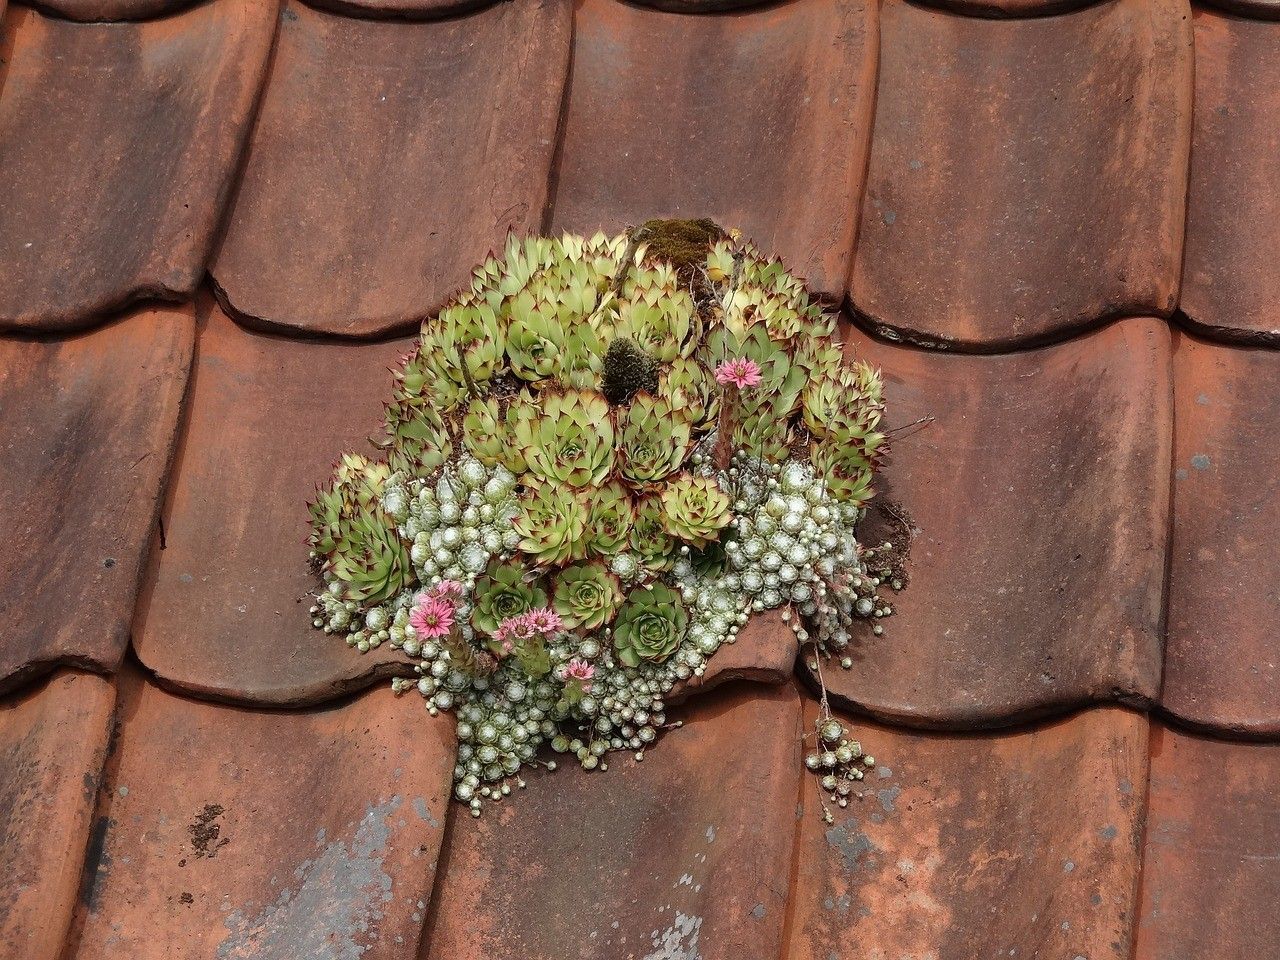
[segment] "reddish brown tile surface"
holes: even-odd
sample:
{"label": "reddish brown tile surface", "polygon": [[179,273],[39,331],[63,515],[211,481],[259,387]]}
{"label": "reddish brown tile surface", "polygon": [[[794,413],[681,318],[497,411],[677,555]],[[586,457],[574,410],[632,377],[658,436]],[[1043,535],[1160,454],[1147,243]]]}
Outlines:
{"label": "reddish brown tile surface", "polygon": [[709,217],[741,230],[765,250],[777,252],[821,294],[838,298],[847,277],[864,169],[874,86],[877,32],[874,6],[852,0],[802,0],[736,16],[684,16],[641,9],[611,0],[583,0],[576,16],[571,90],[568,97],[553,217],[554,228],[592,233],[600,227],[611,232],[654,216]]}
{"label": "reddish brown tile surface", "polygon": [[1207,740],[1168,729],[1154,729],[1152,739],[1150,801],[1139,925],[1135,955],[1138,960],[1162,960],[1184,957],[1200,960],[1251,960],[1276,957],[1280,937],[1280,918],[1275,907],[1280,895],[1280,745],[1254,745]]}
{"label": "reddish brown tile surface", "polygon": [[411,957],[432,888],[453,762],[452,720],[429,718],[421,703],[380,688],[348,703],[316,711],[255,711],[198,702],[168,694],[131,672],[121,680],[122,730],[105,778],[92,851],[69,958],[232,960],[372,960]]}
{"label": "reddish brown tile surface", "polygon": [[679,703],[696,693],[708,691],[732,680],[749,680],[770,684],[781,684],[792,677],[799,646],[794,634],[775,611],[757,615],[750,619],[733,644],[722,646],[708,663],[704,676],[692,678],[667,697],[668,704]]}
{"label": "reddish brown tile surface", "polygon": [[76,21],[93,22],[106,22],[142,20],[167,15],[193,5],[199,0],[35,0],[28,5],[51,15]]}
{"label": "reddish brown tile surface", "polygon": [[1099,708],[1022,733],[972,736],[916,735],[884,727],[855,725],[854,732],[878,763],[863,782],[864,796],[844,810],[832,805],[834,824],[821,821],[816,785],[805,784],[788,960],[828,960],[854,957],[967,959],[981,957],[1128,958],[1137,889],[1147,762],[1147,721],[1142,715],[1116,708]]}
{"label": "reddish brown tile surface", "polygon": [[1280,734],[1280,595],[1280,561],[1270,533],[1280,526],[1280,453],[1274,440],[1280,409],[1280,352],[1216,345],[1180,333],[1175,350],[1176,414],[1170,583],[1163,705],[1188,722],[1237,734]]}
{"label": "reddish brown tile surface", "polygon": [[0,691],[62,662],[107,671],[115,669],[123,655],[145,552],[154,532],[160,494],[173,446],[191,358],[194,322],[189,308],[142,309],[98,331],[58,341],[0,338],[0,491],[0,530],[0,616],[6,625],[0,640]]}
{"label": "reddish brown tile surface", "polygon": [[302,342],[243,330],[210,304],[204,305],[191,393],[190,413],[175,464],[175,477],[165,515],[167,546],[149,575],[133,638],[139,658],[166,684],[213,698],[270,704],[298,704],[320,701],[371,682],[376,671],[402,659],[399,655],[358,654],[341,640],[312,629],[307,611],[319,582],[308,566],[306,502],[329,474],[332,462],[345,450],[371,451],[365,439],[377,433],[392,380],[387,369],[409,350],[409,341],[364,345]]}
{"label": "reddish brown tile surface", "polygon": [[62,671],[0,704],[0,953],[8,960],[56,960],[60,957],[76,901],[98,779],[106,755],[114,698],[113,682],[94,675]]}
{"label": "reddish brown tile surface", "polygon": [[701,698],[680,714],[686,721],[637,762],[624,754],[610,761],[608,771],[587,773],[570,761],[554,774],[530,776],[530,787],[477,819],[454,816],[449,822],[443,873],[420,956],[425,960],[556,960],[639,957],[714,960],[779,956],[800,773],[800,700],[795,688],[737,684]]}
{"label": "reddish brown tile surface", "polygon": [[101,322],[104,312],[144,296],[174,299],[190,295],[204,272],[204,260],[229,189],[274,30],[275,4],[266,0],[225,0],[201,5],[175,17],[138,24],[95,25],[48,18],[16,5],[5,16],[0,56],[0,180],[11,186],[0,210],[0,328],[70,330]]}
{"label": "reddish brown tile surface", "polygon": [[351,19],[288,3],[240,189],[213,272],[231,308],[257,326],[366,336],[411,328],[467,280],[475,263],[504,241],[508,229],[539,230],[569,51],[570,7],[562,0],[502,3],[462,18],[419,24]]}
{"label": "reddish brown tile surface", "polygon": [[[1280,24],[1239,19],[1201,8],[1195,14],[1196,62],[1196,108],[1187,219],[1187,237],[1181,307],[1193,325],[1218,337],[1280,344],[1280,273],[1275,268],[1275,252],[1280,243]],[[1280,16],[1280,4],[1273,4],[1274,12]]]}
{"label": "reddish brown tile surface", "polygon": [[870,166],[850,290],[852,302],[870,323],[919,342],[969,348],[994,348],[1062,335],[1112,315],[1167,312],[1174,307],[1180,260],[1191,114],[1192,58],[1189,10],[1184,0],[1118,0],[1055,18],[993,21],[931,11],[897,0],[885,0],[881,16],[881,62]]}
{"label": "reddish brown tile surface", "polygon": [[[1171,418],[1169,333],[1160,321],[1134,318],[1058,346],[1000,356],[957,356],[878,343],[860,334],[853,338],[855,354],[883,368],[891,424],[903,425],[929,415],[937,421],[897,444],[879,488],[908,511],[918,528],[909,563],[911,585],[893,598],[897,611],[878,638],[865,629],[855,641],[852,670],[828,669],[827,682],[838,697],[878,715],[912,724],[965,727],[992,724],[1101,699],[1152,697],[1158,689],[1160,665],[1159,625],[1167,534]],[[883,528],[873,523],[864,539],[881,543]]]}

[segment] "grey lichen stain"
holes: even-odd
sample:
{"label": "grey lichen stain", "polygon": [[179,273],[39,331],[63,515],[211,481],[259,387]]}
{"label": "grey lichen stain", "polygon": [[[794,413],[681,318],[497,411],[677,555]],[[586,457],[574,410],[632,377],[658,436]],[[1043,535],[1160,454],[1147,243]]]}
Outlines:
{"label": "grey lichen stain", "polygon": [[382,803],[369,806],[349,843],[339,839],[324,843],[322,832],[317,835],[318,856],[302,863],[294,870],[295,885],[282,891],[274,903],[267,904],[253,916],[246,916],[246,910],[233,910],[223,919],[229,933],[217,949],[217,960],[293,960],[302,956],[312,960],[358,960],[367,951],[367,941],[376,939],[376,923],[383,918],[382,905],[391,899],[392,879],[383,866],[383,857],[390,838],[389,820],[403,802],[398,795]]}
{"label": "grey lichen stain", "polygon": [[672,924],[662,931],[655,933],[652,939],[653,951],[646,955],[642,960],[701,960],[701,955],[698,951],[700,928],[703,922],[701,916],[690,916],[678,911]]}
{"label": "grey lichen stain", "polygon": [[764,918],[766,914],[766,909],[763,903],[757,903],[752,909],[751,914],[755,919],[759,920]]}
{"label": "grey lichen stain", "polygon": [[1109,841],[1114,840],[1118,833],[1116,826],[1112,825],[1105,825],[1099,832],[1102,839]]}
{"label": "grey lichen stain", "polygon": [[439,821],[433,816],[425,799],[421,797],[414,797],[412,802],[415,812],[419,818],[433,828],[439,829],[440,825]]}
{"label": "grey lichen stain", "polygon": [[876,795],[885,813],[893,813],[897,811],[894,803],[901,792],[901,788],[896,785],[894,786],[876,791]]}
{"label": "grey lichen stain", "polygon": [[858,829],[857,820],[849,820],[827,830],[825,834],[828,845],[839,853],[846,869],[853,872],[859,869],[861,856],[876,849],[870,839]]}
{"label": "grey lichen stain", "polygon": [[1201,471],[1207,470],[1211,465],[1211,461],[1208,455],[1200,453],[1191,457],[1190,462],[1192,467]]}
{"label": "grey lichen stain", "polygon": [[846,893],[837,898],[829,896],[824,898],[824,909],[831,911],[837,911],[843,914],[847,914],[851,906],[852,901],[850,894]]}

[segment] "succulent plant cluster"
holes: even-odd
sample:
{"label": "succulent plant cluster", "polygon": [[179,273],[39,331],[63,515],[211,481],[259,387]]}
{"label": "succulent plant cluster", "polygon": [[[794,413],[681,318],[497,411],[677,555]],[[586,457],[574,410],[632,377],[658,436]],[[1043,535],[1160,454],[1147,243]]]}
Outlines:
{"label": "succulent plant cluster", "polygon": [[363,651],[386,645],[403,652],[414,675],[393,680],[396,690],[420,692],[431,712],[455,711],[459,740],[454,793],[478,815],[483,801],[504,797],[544,745],[597,769],[613,750],[643,751],[667,724],[666,698],[677,685],[703,673],[710,657],[760,611],[783,607],[799,642],[843,659],[856,621],[874,622],[891,611],[856,532],[884,446],[880,375],[865,364],[849,362],[835,335],[835,321],[782,265],[706,221],[653,221],[622,235],[511,238],[503,255],[477,266],[468,287],[423,325],[417,347],[396,372],[378,459],[346,454],[312,504],[311,554],[325,584],[311,610],[314,625]]}

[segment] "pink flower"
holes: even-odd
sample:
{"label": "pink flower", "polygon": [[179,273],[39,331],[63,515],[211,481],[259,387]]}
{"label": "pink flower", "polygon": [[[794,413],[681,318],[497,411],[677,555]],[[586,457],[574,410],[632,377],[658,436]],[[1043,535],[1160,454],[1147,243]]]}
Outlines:
{"label": "pink flower", "polygon": [[500,624],[494,635],[495,639],[505,647],[517,640],[529,639],[534,636],[536,632],[527,613],[505,618]]}
{"label": "pink flower", "polygon": [[550,608],[540,608],[528,612],[525,616],[527,617],[530,625],[534,631],[546,637],[560,632],[564,629],[561,617]]}
{"label": "pink flower", "polygon": [[416,631],[420,639],[432,639],[442,637],[449,633],[454,623],[454,608],[451,602],[441,599],[428,596],[420,601],[410,613],[409,621]]}
{"label": "pink flower", "polygon": [[759,385],[762,379],[760,367],[752,360],[740,358],[723,362],[716,368],[715,375],[717,382],[725,386],[732,384],[740,389]]}
{"label": "pink flower", "polygon": [[567,678],[578,681],[583,684],[584,689],[589,689],[590,683],[595,673],[595,666],[575,657],[566,665],[566,674]]}
{"label": "pink flower", "polygon": [[443,580],[428,590],[426,596],[431,599],[443,600],[452,603],[462,596],[464,588],[461,583],[453,580]]}

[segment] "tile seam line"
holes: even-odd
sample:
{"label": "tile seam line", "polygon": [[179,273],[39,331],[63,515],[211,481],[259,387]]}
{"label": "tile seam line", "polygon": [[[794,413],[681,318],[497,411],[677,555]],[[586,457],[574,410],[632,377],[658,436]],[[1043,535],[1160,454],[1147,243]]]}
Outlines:
{"label": "tile seam line", "polygon": [[1230,347],[1261,350],[1280,351],[1280,327],[1272,331],[1257,331],[1226,327],[1197,320],[1179,308],[1169,320],[1172,325],[1212,344]]}
{"label": "tile seam line", "polygon": [[121,24],[142,24],[156,22],[178,17],[199,7],[211,6],[223,0],[185,0],[179,5],[170,9],[162,9],[149,15],[105,18],[83,19],[68,16],[41,0],[13,0],[9,7],[21,7],[29,9],[47,19],[70,24],[78,24],[88,27]]}
{"label": "tile seam line", "polygon": [[1132,919],[1130,926],[1128,957],[1132,960],[1138,960],[1138,948],[1139,930],[1142,919],[1141,915],[1142,901],[1145,886],[1147,857],[1147,839],[1150,815],[1151,765],[1152,743],[1156,735],[1157,722],[1152,715],[1148,715],[1146,736],[1144,740],[1145,752],[1144,761],[1144,782],[1140,813],[1141,823],[1136,854],[1137,869],[1132,888]]}
{"label": "tile seam line", "polygon": [[1055,4],[1050,4],[1051,8],[1042,12],[972,12],[961,9],[960,0],[927,2],[927,0],[905,0],[907,5],[930,13],[940,13],[967,20],[999,22],[1047,20],[1069,16],[1091,9],[1108,5],[1115,0],[1062,0]]}
{"label": "tile seam line", "polygon": [[1008,356],[1022,354],[1079,340],[1127,320],[1152,319],[1171,324],[1171,317],[1156,310],[1147,311],[1125,306],[1104,313],[1084,324],[1074,325],[1068,329],[1055,331],[1018,340],[1001,340],[988,343],[955,342],[924,336],[897,328],[874,319],[856,306],[850,296],[846,295],[842,311],[856,328],[875,341],[892,347],[939,355],[972,356]]}

